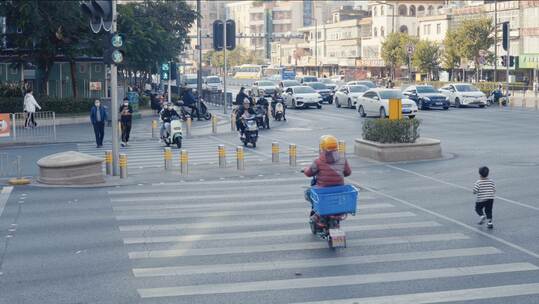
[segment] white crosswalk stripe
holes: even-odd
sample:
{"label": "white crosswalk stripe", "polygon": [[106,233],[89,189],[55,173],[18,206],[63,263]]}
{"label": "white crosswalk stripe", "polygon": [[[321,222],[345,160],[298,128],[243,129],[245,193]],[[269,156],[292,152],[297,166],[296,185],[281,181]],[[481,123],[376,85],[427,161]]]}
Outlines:
{"label": "white crosswalk stripe", "polygon": [[[336,251],[329,250],[325,241],[311,235],[307,222],[308,208],[302,194],[309,180],[299,176],[266,175],[242,179],[234,177],[196,182],[178,182],[148,185],[143,187],[125,186],[109,191],[114,214],[131,262],[133,274],[140,283],[137,290],[142,302],[166,298],[175,303],[276,303],[337,304],[434,303],[505,298],[539,294],[539,267],[498,248],[473,240],[474,236],[451,227],[446,223],[370,192],[360,192],[357,215],[348,217],[341,227],[347,234],[347,248]],[[520,276],[518,282],[498,280],[493,283],[488,278],[505,275]],[[321,299],[305,296],[315,290],[328,291]],[[395,290],[389,295],[376,286],[394,286]],[[264,191],[242,191],[251,187]],[[421,284],[405,283],[420,280]],[[488,285],[479,283],[483,277]],[[447,287],[439,282],[449,282]]]}

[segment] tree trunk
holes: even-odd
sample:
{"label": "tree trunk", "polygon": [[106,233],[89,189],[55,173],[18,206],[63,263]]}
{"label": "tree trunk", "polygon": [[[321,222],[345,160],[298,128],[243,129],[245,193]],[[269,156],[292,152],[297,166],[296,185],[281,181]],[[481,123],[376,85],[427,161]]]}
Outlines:
{"label": "tree trunk", "polygon": [[[76,64],[74,60],[70,60],[70,65],[71,81],[73,98],[75,98],[75,100],[78,96],[77,83],[76,68]],[[91,68],[91,64],[90,67],[88,68]]]}

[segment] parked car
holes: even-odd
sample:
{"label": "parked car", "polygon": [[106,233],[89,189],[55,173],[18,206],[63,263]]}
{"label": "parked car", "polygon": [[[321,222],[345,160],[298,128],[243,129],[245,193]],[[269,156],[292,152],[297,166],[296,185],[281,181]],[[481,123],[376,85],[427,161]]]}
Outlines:
{"label": "parked car", "polygon": [[350,108],[356,107],[359,99],[365,92],[369,90],[368,86],[360,85],[344,85],[336,91],[334,99],[336,107],[340,108],[342,106],[346,106]]}
{"label": "parked car", "polygon": [[417,106],[422,110],[428,109],[434,107],[440,107],[446,110],[449,108],[449,102],[448,98],[437,90],[431,85],[416,85],[410,86],[403,91],[403,96],[416,102]]}
{"label": "parked car", "polygon": [[315,76],[299,76],[298,78],[297,76],[297,81],[301,83],[301,84],[309,82],[318,82],[318,78]]}
{"label": "parked car", "polygon": [[323,102],[327,102],[328,104],[332,104],[333,102],[333,98],[331,90],[324,84],[320,82],[311,82],[307,83],[303,84],[306,85],[312,88],[318,93],[322,96]]}
{"label": "parked car", "polygon": [[474,86],[468,83],[453,83],[445,86],[440,89],[440,92],[449,99],[450,104],[454,105],[457,108],[470,105],[476,105],[481,108],[485,107],[487,103],[487,99],[486,95]]}
{"label": "parked car", "polygon": [[395,89],[375,88],[376,89],[371,89],[364,93],[362,97],[359,98],[357,105],[358,111],[361,117],[372,116],[377,116],[381,118],[387,117],[389,113],[389,99],[401,99],[402,107],[402,115],[413,119],[417,115],[418,107],[414,101],[403,97],[403,96],[400,90]]}
{"label": "parked car", "polygon": [[279,88],[281,92],[281,93],[285,91],[288,87],[297,86],[301,86],[301,85],[298,81],[294,80],[284,80],[279,82]]}
{"label": "parked car", "polygon": [[362,80],[358,81],[351,81],[346,84],[349,85],[362,85],[366,86],[370,89],[375,88],[377,88],[377,85],[373,82],[369,80]]}
{"label": "parked car", "polygon": [[186,74],[181,77],[181,85],[190,88],[194,91],[198,90],[197,89],[197,74]]}
{"label": "parked car", "polygon": [[260,81],[255,81],[252,86],[251,91],[256,97],[265,97],[272,96],[278,88],[276,84],[274,82],[267,80],[258,80]]}
{"label": "parked car", "polygon": [[337,86],[336,82],[328,78],[320,78],[319,81],[320,82],[324,84],[334,93],[336,91],[337,87]]}
{"label": "parked car", "polygon": [[209,92],[212,93],[218,93],[222,92],[223,89],[222,82],[219,76],[209,76],[207,77],[206,77],[203,83],[203,91]]}
{"label": "parked car", "polygon": [[317,93],[314,89],[308,86],[293,86],[286,89],[282,96],[285,105],[294,108],[306,108],[311,106],[315,106],[320,110],[322,106],[322,99],[321,95]]}

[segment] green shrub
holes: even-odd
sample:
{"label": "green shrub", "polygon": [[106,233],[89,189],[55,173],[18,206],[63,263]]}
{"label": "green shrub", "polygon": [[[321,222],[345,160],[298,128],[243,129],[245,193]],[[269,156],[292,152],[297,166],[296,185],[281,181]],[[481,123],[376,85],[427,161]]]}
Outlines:
{"label": "green shrub", "polygon": [[420,137],[419,128],[421,121],[417,119],[412,119],[404,118],[399,120],[381,119],[368,119],[363,122],[362,133],[363,139],[381,143],[413,143]]}
{"label": "green shrub", "polygon": [[23,91],[22,86],[18,83],[1,83],[0,86],[0,97],[22,97],[23,95]]}
{"label": "green shrub", "polygon": [[[89,113],[90,110],[94,103],[94,99],[55,98],[43,96],[44,97],[36,97],[37,102],[39,103],[43,111],[52,111],[58,114],[67,113]],[[23,107],[24,97],[0,97],[0,113],[10,113],[23,112]]]}

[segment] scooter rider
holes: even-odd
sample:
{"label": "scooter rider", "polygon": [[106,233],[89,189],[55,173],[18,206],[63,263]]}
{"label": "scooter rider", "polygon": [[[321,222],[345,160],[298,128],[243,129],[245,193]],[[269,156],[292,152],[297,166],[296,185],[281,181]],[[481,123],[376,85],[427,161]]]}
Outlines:
{"label": "scooter rider", "polygon": [[492,94],[494,98],[494,102],[497,103],[498,103],[500,98],[504,96],[503,92],[502,85],[503,84],[499,83],[497,89],[492,92],[491,94]]}
{"label": "scooter rider", "polygon": [[272,98],[271,104],[272,112],[272,116],[275,117],[275,108],[278,101],[280,99],[283,106],[283,120],[286,121],[286,117],[285,112],[286,114],[286,106],[284,102],[282,102],[282,98],[279,94],[278,90],[276,90],[273,95]]}
{"label": "scooter rider", "polygon": [[264,117],[265,121],[267,124],[267,128],[270,129],[269,122],[269,103],[267,99],[263,97],[261,98],[259,98],[256,103],[261,105],[264,110]]}
{"label": "scooter rider", "polygon": [[[184,106],[190,107],[191,111],[191,117],[196,117],[198,121],[202,120],[200,117],[199,111],[196,104],[196,99],[193,94],[191,88],[185,88],[184,93],[182,98]],[[196,112],[196,116],[195,115]]]}
{"label": "scooter rider", "polygon": [[[336,137],[331,135],[325,135],[320,138],[320,146],[321,150],[318,158],[314,160],[310,166],[301,171],[308,177],[313,177],[314,184],[311,186],[322,187],[327,187],[344,185],[344,177],[351,176],[351,169],[349,164],[345,158],[340,158],[338,147],[338,141]],[[311,192],[311,188],[305,191],[305,196],[312,206]],[[311,211],[312,216],[315,211]]]}
{"label": "scooter rider", "polygon": [[242,121],[242,119],[247,118],[252,115],[256,115],[255,111],[250,106],[250,100],[246,98],[243,102],[243,105],[238,109],[238,113],[236,117],[236,124],[237,130],[241,131],[240,132],[240,135],[243,136],[245,127]]}
{"label": "scooter rider", "polygon": [[170,123],[175,116],[179,118],[179,115],[174,109],[171,103],[166,103],[164,107],[160,112],[160,116],[162,123],[160,131],[160,135],[163,139],[165,135],[165,131],[168,131],[170,134]]}
{"label": "scooter rider", "polygon": [[236,96],[235,105],[240,106],[242,106],[244,100],[249,98],[249,96],[243,91],[245,91],[245,87],[241,87],[239,92]]}

